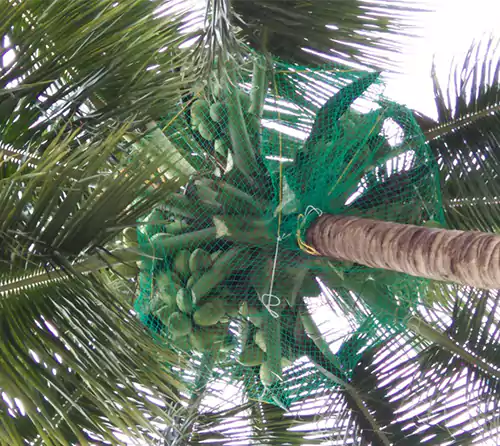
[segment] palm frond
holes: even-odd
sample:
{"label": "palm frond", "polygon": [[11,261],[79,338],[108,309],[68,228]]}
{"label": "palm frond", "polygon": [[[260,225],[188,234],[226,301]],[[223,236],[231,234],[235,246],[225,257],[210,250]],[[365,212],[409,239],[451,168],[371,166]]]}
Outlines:
{"label": "palm frond", "polygon": [[[499,295],[497,290],[480,290],[475,288],[446,284],[434,284],[434,288],[442,297],[436,301],[424,304],[420,310],[424,318],[439,326],[451,339],[478,358],[489,364],[493,370],[500,371],[500,366],[498,350],[500,314],[497,309],[499,301]],[[488,380],[496,389],[495,379],[488,375]],[[476,367],[476,372],[480,374],[485,372]],[[448,358],[453,357],[452,352],[448,352]],[[474,368],[477,364],[471,363],[469,367]],[[447,362],[446,355],[443,360]]]}
{"label": "palm frond", "polygon": [[[394,338],[373,351],[367,351],[357,370],[358,386],[365,389],[364,396],[368,402],[375,405],[380,422],[393,444],[421,444],[427,440],[430,444],[461,444],[488,434],[488,426],[478,423],[474,429],[466,428],[467,422],[474,423],[472,408],[475,404],[487,404],[491,397],[485,389],[472,393],[473,389],[477,389],[478,385],[463,364],[459,367],[442,367],[431,360],[425,361],[431,351],[439,351],[439,347],[427,347],[417,339],[413,340],[414,348],[410,347],[407,340],[403,344],[400,339]],[[496,411],[488,409],[485,420]],[[466,422],[458,423],[459,417]]]}
{"label": "palm frond", "polygon": [[[136,224],[138,218],[148,213],[165,194],[179,187],[186,178],[176,168],[177,154],[148,150],[148,143],[138,147],[126,161],[112,164],[107,160],[122,142],[129,125],[121,125],[95,136],[87,143],[73,144],[84,130],[78,130],[69,134],[61,129],[39,157],[20,160],[11,150],[3,155],[2,174],[0,178],[1,224],[1,317],[5,340],[0,357],[3,365],[0,385],[7,401],[2,410],[2,442],[20,445],[25,438],[51,444],[86,443],[90,437],[118,444],[116,434],[145,439],[158,430],[155,422],[180,409],[171,405],[183,399],[178,392],[185,387],[167,364],[180,364],[177,355],[152,342],[129,309],[130,295],[113,292],[101,275],[91,275],[91,271],[114,262],[114,253],[106,253],[107,246],[124,227]],[[163,176],[167,171],[173,176],[167,182]]]}
{"label": "palm frond", "polygon": [[[179,155],[168,155],[164,153],[148,153],[147,146],[135,154],[126,162],[112,166],[106,163],[109,155],[115,150],[128,126],[121,126],[100,141],[94,141],[69,150],[78,133],[65,137],[61,133],[58,139],[53,140],[40,161],[33,167],[27,162],[19,164],[14,163],[16,170],[5,176],[0,182],[1,228],[3,270],[21,268],[30,263],[41,267],[40,260],[44,255],[47,262],[56,251],[72,261],[86,249],[104,245],[126,226],[135,225],[138,218],[148,213],[166,192],[176,189],[187,179],[175,167]],[[148,184],[162,178],[166,171],[177,173],[169,182],[160,182],[161,186],[151,190]],[[4,167],[13,163],[12,158],[4,156]]]}
{"label": "palm frond", "polygon": [[[377,326],[377,341],[355,336],[345,339],[342,348],[335,353],[340,358],[344,349],[351,358],[362,352],[361,358],[354,368],[348,386],[340,385],[329,392],[331,407],[321,422],[330,423],[332,436],[340,445],[346,437],[355,444],[384,444],[384,436],[393,444],[422,444],[425,440],[432,444],[460,444],[498,436],[497,425],[500,364],[498,360],[498,292],[431,282],[428,289],[429,293],[422,301],[415,316],[419,318],[421,326],[406,322],[411,330],[402,331],[386,316],[395,315],[396,302],[392,302],[388,292],[376,272],[372,272],[374,279],[380,286],[373,290],[379,293],[369,300],[362,294],[366,291],[359,283],[363,275],[343,283],[351,296],[356,295],[356,304],[348,300],[338,282],[328,295],[332,302],[356,319],[356,314],[371,312],[381,321]],[[362,404],[354,404],[350,388],[354,389]],[[422,331],[425,324],[435,327],[432,333]],[[365,418],[363,406],[369,410],[372,420]],[[327,285],[329,277],[322,277],[322,281]]]}
{"label": "palm frond", "polygon": [[[365,2],[345,0],[338,0],[315,2],[304,2],[293,0],[285,0],[277,1],[261,0],[250,2],[243,0],[231,1],[234,11],[236,25],[241,29],[240,34],[241,38],[259,51],[263,44],[270,53],[285,61],[303,65],[323,63],[327,60],[333,60],[341,64],[382,68],[394,68],[390,62],[392,53],[401,49],[393,35],[412,31],[412,16],[424,10],[413,2],[385,2],[374,0]],[[261,41],[265,29],[266,41]]]}
{"label": "palm frond", "polygon": [[[357,393],[370,414],[376,421],[377,433],[373,429],[373,421],[367,426],[364,418],[359,411],[353,411],[353,404],[346,389],[341,386],[333,386],[296,403],[287,411],[273,405],[257,403],[244,403],[220,412],[212,411],[200,417],[198,429],[193,439],[195,444],[211,441],[226,444],[239,444],[243,442],[255,442],[259,444],[332,444],[377,445],[398,444],[393,442],[396,438],[403,439],[405,435],[400,426],[394,427],[389,424],[395,419],[397,408],[383,392],[377,389],[377,377],[366,370],[374,353],[374,351],[365,353],[364,359],[357,368],[353,379],[349,384]],[[421,444],[419,443],[404,443],[399,444]]]}
{"label": "palm frond", "polygon": [[317,65],[331,61],[357,68],[396,69],[394,53],[403,49],[396,36],[407,33],[412,36],[415,32],[415,16],[427,10],[423,3],[372,0],[368,1],[334,0],[324,0],[320,2],[303,2],[295,0],[260,0],[256,1],[236,0],[207,0],[204,15],[199,11],[196,25],[199,29],[195,49],[195,64],[206,73],[216,67],[224,69],[225,63],[240,64],[244,61],[249,49],[266,52],[286,62],[302,65]]}
{"label": "palm frond", "polygon": [[447,222],[450,227],[461,229],[474,229],[497,232],[500,219],[497,205],[500,192],[498,178],[500,166],[498,155],[499,150],[500,108],[500,91],[499,86],[500,62],[497,41],[492,38],[485,43],[471,46],[462,65],[452,67],[446,93],[442,90],[434,70],[433,78],[438,116],[438,121],[433,127],[427,122],[425,130],[427,138],[440,166],[443,197]]}
{"label": "palm frond", "polygon": [[[227,0],[207,0],[204,15],[204,22],[198,31],[197,42],[193,52],[193,65],[201,69],[200,72],[203,77],[214,75],[214,69],[218,73],[224,73],[224,69],[228,66],[235,66],[243,62],[246,51],[244,44],[237,35],[237,30],[234,24],[234,18],[231,6],[231,2]],[[222,81],[219,77],[218,82]]]}
{"label": "palm frond", "polygon": [[[125,122],[133,118],[135,125],[144,122],[145,116],[157,117],[167,113],[180,98],[183,52],[177,47],[190,37],[181,31],[189,20],[187,8],[180,8],[174,0],[157,0],[144,2],[140,0],[112,1],[41,2],[37,0],[22,2],[1,0],[2,20],[0,27],[3,63],[0,67],[0,125],[3,143],[27,151],[35,138],[40,142],[50,140],[49,134],[56,134],[62,126],[71,122],[68,132],[77,127],[85,126],[91,134],[103,130],[102,125],[109,119]],[[37,150],[45,149],[43,144]],[[158,12],[161,6],[163,15]]]}
{"label": "palm frond", "polygon": [[[69,444],[75,440],[85,445],[90,437],[118,444],[116,433],[131,437],[147,439],[146,434],[158,431],[154,419],[165,419],[168,413],[165,409],[181,399],[180,392],[183,386],[177,376],[167,365],[180,362],[176,354],[149,340],[121,297],[112,293],[92,276],[85,277],[72,275],[67,280],[50,282],[42,286],[1,294],[2,310],[0,316],[3,329],[1,384],[5,397],[0,411],[2,443],[21,444],[23,440],[36,441],[40,444]],[[151,419],[145,418],[143,413],[148,413]]]}
{"label": "palm frond", "polygon": [[[450,353],[414,335],[402,334],[391,338],[376,347],[366,350],[355,369],[350,386],[354,387],[389,442],[396,445],[443,444],[468,444],[472,441],[495,441],[498,437],[498,383],[457,358],[450,357]],[[219,413],[215,411],[205,414],[200,420],[200,431],[196,433],[195,444],[211,441],[227,444],[255,441],[261,444],[342,444],[365,445],[384,444],[352,409],[344,389],[338,386],[293,405],[287,413],[274,406],[258,405],[254,407],[243,404]],[[477,330],[470,329],[468,336],[476,342],[474,348],[483,352],[496,343],[496,335],[486,335],[484,330],[479,331],[488,338],[480,348],[477,344],[478,336],[474,334]],[[259,419],[264,420],[261,426],[249,431],[249,426]],[[454,326],[467,319],[456,312]],[[487,324],[486,331],[493,332],[491,324]],[[479,312],[477,321],[484,317],[484,313]],[[466,330],[462,323],[461,331]]]}
{"label": "palm frond", "polygon": [[152,210],[160,199],[186,181],[185,161],[167,142],[145,140],[139,129],[152,118],[167,115],[180,98],[181,81],[189,85],[188,73],[180,73],[183,52],[177,48],[188,36],[182,30],[190,18],[176,1],[68,2],[0,1],[4,19],[0,27],[3,64],[0,68],[0,143],[2,162],[0,173],[0,236],[1,318],[5,339],[0,356],[2,367],[0,385],[5,402],[0,409],[0,442],[7,444],[88,444],[91,440],[121,445],[127,437],[149,442],[158,437],[162,422],[175,427],[175,418],[182,410],[185,387],[170,364],[190,368],[175,353],[150,340],[129,307],[133,290],[111,283],[114,273],[92,271],[124,259],[116,256],[116,234]]}
{"label": "palm frond", "polygon": [[419,309],[420,317],[435,326],[466,353],[458,354],[444,343],[431,343],[428,336],[422,337],[416,332],[409,332],[388,340],[375,349],[367,350],[355,370],[353,380],[370,405],[372,401],[388,418],[377,418],[391,440],[396,444],[419,444],[426,439],[432,444],[461,444],[497,435],[495,424],[498,417],[498,393],[500,389],[498,353],[498,293],[494,291],[484,291],[471,288],[434,283],[432,300],[424,300]]}

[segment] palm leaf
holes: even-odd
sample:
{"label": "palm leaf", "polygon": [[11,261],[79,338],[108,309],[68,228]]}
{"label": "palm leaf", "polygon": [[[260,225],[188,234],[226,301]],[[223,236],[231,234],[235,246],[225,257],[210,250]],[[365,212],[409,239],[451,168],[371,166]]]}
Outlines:
{"label": "palm leaf", "polygon": [[[89,432],[116,445],[114,433],[119,432],[131,437],[144,438],[145,430],[151,433],[157,430],[144,416],[145,411],[151,415],[165,417],[164,407],[179,399],[179,392],[183,387],[177,377],[164,364],[176,362],[175,354],[147,340],[142,329],[130,314],[124,301],[93,278],[73,276],[63,281],[53,280],[44,285],[2,294],[2,311],[0,317],[3,329],[1,382],[6,402],[0,410],[0,416],[3,422],[0,434],[3,443],[21,444],[20,439],[34,441],[41,436],[44,444],[65,444],[77,440],[84,445]],[[150,389],[141,393],[138,388]]]}
{"label": "palm leaf", "polygon": [[[447,440],[459,445],[471,440],[495,435],[495,422],[490,423],[498,414],[498,400],[500,364],[498,360],[498,292],[433,283],[429,299],[424,299],[417,313],[419,318],[433,325],[443,335],[434,338],[427,333],[414,329],[415,325],[408,323],[412,330],[389,338],[377,347],[366,350],[361,360],[354,370],[352,383],[371,409],[383,432],[396,444],[419,444],[428,437],[431,444],[446,444]],[[385,308],[387,304],[380,294],[378,303]],[[485,413],[470,408],[479,406]],[[369,432],[361,423],[363,431]],[[449,340],[443,342],[443,336]]]}
{"label": "palm leaf", "polygon": [[342,64],[354,65],[358,67],[395,68],[390,62],[393,52],[402,49],[391,36],[396,33],[412,32],[412,16],[424,10],[413,2],[381,2],[376,0],[365,2],[341,1],[303,2],[292,0],[273,1],[263,0],[248,2],[244,0],[231,1],[234,13],[234,23],[240,30],[237,35],[252,47],[258,50],[264,48],[272,54],[285,61],[305,65],[323,63],[327,60],[333,60]]}
{"label": "palm leaf", "polygon": [[[66,444],[71,441],[87,442],[84,432],[91,432],[104,440],[116,442],[115,432],[139,438],[158,429],[143,415],[165,418],[164,408],[151,401],[163,401],[163,405],[180,399],[178,392],[183,386],[175,373],[162,364],[179,362],[175,354],[151,342],[130,312],[128,295],[111,291],[101,276],[89,276],[90,267],[83,269],[71,262],[85,259],[83,265],[97,261],[102,269],[107,263],[100,249],[106,245],[126,226],[135,224],[138,217],[148,213],[165,193],[178,188],[181,175],[149,192],[146,182],[161,177],[165,169],[172,170],[164,153],[151,155],[146,148],[131,157],[127,164],[109,165],[106,161],[128,127],[122,127],[102,138],[70,150],[77,133],[66,137],[61,132],[35,164],[4,157],[4,166],[15,166],[5,170],[0,187],[2,206],[2,244],[0,273],[2,277],[2,323],[5,341],[0,357],[3,363],[1,385],[10,402],[19,400],[23,410],[5,406],[0,417],[3,421],[2,439],[17,445],[20,438],[35,440],[39,434],[45,444]],[[153,400],[137,396],[136,385],[151,389]],[[95,252],[93,261],[86,253]],[[39,274],[46,267],[50,273]],[[59,335],[51,334],[53,326]],[[32,359],[34,351],[39,361]]]}
{"label": "palm leaf", "polygon": [[[46,2],[31,0],[22,3],[2,0],[0,4],[3,16],[0,32],[0,38],[3,42],[2,55],[8,54],[10,63],[0,65],[0,124],[3,142],[25,150],[31,146],[26,144],[35,139],[47,141],[47,131],[56,133],[66,122],[72,122],[72,127],[85,125],[93,133],[102,131],[101,125],[108,119],[124,121],[134,116],[134,123],[141,123],[148,114],[154,118],[167,113],[180,97],[181,80],[179,70],[183,63],[182,52],[177,48],[184,38],[180,30],[188,18],[188,11],[184,8],[172,10],[176,1],[155,1],[129,0],[121,2],[106,1]],[[170,7],[170,12],[163,16],[154,12],[160,7]],[[39,150],[45,149],[43,143]]]}
{"label": "palm leaf", "polygon": [[[498,380],[488,375],[436,345],[425,346],[425,342],[418,341],[418,355],[413,354],[405,360],[400,360],[396,354],[390,355],[382,354],[384,347],[380,349],[369,369],[377,376],[378,388],[390,396],[390,400],[397,408],[396,419],[391,421],[392,426],[400,428],[406,433],[400,444],[410,444],[411,439],[428,438],[429,444],[467,444],[471,441],[495,435],[495,424],[488,421],[494,421],[498,414]],[[466,327],[464,316],[456,313],[451,326],[460,326],[461,333],[469,342],[476,338],[475,329]],[[496,342],[495,337],[486,335],[479,346],[477,342],[473,351],[484,357],[489,355],[482,353],[495,348]],[[457,339],[452,330],[447,330],[450,336]]]}
{"label": "palm leaf", "polygon": [[199,30],[195,52],[195,64],[207,73],[214,68],[214,62],[218,63],[217,67],[223,70],[226,62],[240,64],[244,61],[249,49],[266,52],[286,62],[302,65],[316,65],[331,61],[357,68],[369,67],[378,69],[395,68],[394,53],[403,49],[393,36],[406,33],[413,34],[415,26],[413,17],[426,10],[414,2],[327,0],[321,2],[289,0],[272,1],[266,0],[250,1],[242,0],[209,0],[204,13],[200,10],[197,16]]}
{"label": "palm leaf", "polygon": [[433,126],[429,125],[428,118],[425,125],[427,137],[440,166],[443,197],[447,221],[451,228],[475,229],[497,232],[499,217],[497,202],[500,191],[498,177],[500,163],[498,159],[499,121],[500,114],[499,101],[500,96],[499,87],[500,61],[495,40],[491,39],[483,44],[472,45],[462,65],[453,67],[450,76],[446,95],[443,91],[434,73],[433,78],[438,116],[438,122]]}
{"label": "palm leaf", "polygon": [[[495,438],[498,419],[498,381],[469,365],[463,363],[461,359],[415,335],[402,334],[391,338],[374,348],[366,350],[354,371],[350,386],[354,387],[372,414],[381,432],[395,445],[442,444],[468,444],[472,441]],[[256,418],[261,417],[244,405],[234,408],[233,414],[239,414],[237,418],[225,418],[216,413],[204,416],[212,433],[207,432],[199,439],[226,441],[230,444],[251,440],[273,444],[314,444],[317,440],[329,444],[383,444],[347,402],[347,393],[340,387],[333,387],[325,394],[318,394],[296,404],[285,415],[280,408],[266,406],[266,421],[261,428],[246,432],[241,426],[240,435],[230,440],[236,420],[243,426],[252,424]],[[471,315],[470,306],[479,303],[471,296],[459,300],[470,303],[469,309],[464,314],[456,310],[448,334],[465,345],[464,338],[468,339],[468,347],[477,352],[486,352],[496,345],[498,333],[492,321],[478,329],[480,322],[485,316],[485,311],[478,311],[472,322],[468,322]],[[457,337],[452,331],[462,332],[462,337]],[[486,311],[491,311],[490,305],[483,305]]]}
{"label": "palm leaf", "polygon": [[[88,248],[103,245],[112,238],[124,227],[135,224],[137,218],[148,212],[167,190],[178,189],[183,176],[179,173],[176,179],[149,193],[146,181],[160,177],[168,170],[175,169],[174,162],[165,158],[165,154],[160,153],[148,158],[145,151],[131,158],[126,165],[121,164],[105,168],[106,161],[127,129],[123,127],[105,137],[104,141],[95,141],[68,151],[76,135],[53,141],[36,167],[31,169],[27,162],[20,165],[18,170],[3,180],[0,188],[2,239],[5,247],[2,256],[5,261],[9,260],[13,269],[44,255],[50,255],[56,250],[72,259]],[[167,166],[159,171],[160,165]],[[143,197],[134,201],[138,195]]]}
{"label": "palm leaf", "polygon": [[[130,312],[130,287],[111,285],[112,272],[91,272],[117,262],[116,255],[107,251],[119,247],[114,241],[123,228],[135,224],[138,218],[150,212],[165,194],[178,188],[186,180],[177,151],[147,142],[133,145],[143,137],[135,129],[148,118],[165,115],[179,99],[181,52],[175,48],[184,40],[180,28],[187,18],[184,9],[170,10],[162,15],[154,12],[160,6],[174,8],[176,2],[147,1],[50,3],[31,0],[21,3],[2,1],[2,55],[15,53],[13,62],[0,68],[0,80],[2,169],[0,174],[1,228],[0,266],[2,310],[0,315],[5,338],[1,354],[2,368],[0,383],[5,403],[0,409],[1,443],[18,444],[28,441],[38,444],[87,444],[91,439],[119,444],[126,437],[150,441],[159,430],[158,420],[175,426],[173,412],[179,413],[184,385],[168,363],[188,368],[176,354],[151,341]],[[165,66],[169,68],[149,70],[156,62]],[[161,52],[168,45],[170,53]]]}

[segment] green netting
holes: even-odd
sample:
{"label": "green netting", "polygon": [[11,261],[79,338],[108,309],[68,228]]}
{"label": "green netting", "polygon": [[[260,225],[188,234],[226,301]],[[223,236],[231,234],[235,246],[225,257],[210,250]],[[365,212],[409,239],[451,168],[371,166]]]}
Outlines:
{"label": "green netting", "polygon": [[[397,332],[426,289],[426,281],[414,277],[318,258],[303,243],[306,228],[319,213],[338,213],[412,224],[443,221],[436,167],[413,116],[406,108],[384,99],[378,74],[332,67],[320,69],[285,65],[278,62],[266,66],[258,56],[249,75],[210,83],[160,123],[168,140],[193,168],[188,183],[171,196],[139,225],[138,236],[144,255],[141,266],[140,291],[135,307],[143,322],[168,343],[186,355],[204,355],[206,368],[227,380],[242,381],[250,397],[286,406],[334,384],[334,376],[348,380],[364,349]],[[320,317],[345,322],[347,329],[333,351],[331,336],[318,326]]]}

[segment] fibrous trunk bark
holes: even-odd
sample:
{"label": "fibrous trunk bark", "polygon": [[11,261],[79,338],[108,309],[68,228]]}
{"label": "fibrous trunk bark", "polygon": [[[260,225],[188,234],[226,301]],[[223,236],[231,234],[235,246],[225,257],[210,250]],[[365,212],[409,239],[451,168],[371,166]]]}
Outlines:
{"label": "fibrous trunk bark", "polygon": [[493,234],[431,228],[346,216],[325,214],[317,218],[308,229],[306,235],[307,244],[313,248],[321,255],[337,260],[353,262],[370,267],[392,270],[415,276],[444,281],[449,281],[480,288],[491,289],[500,288],[500,237]]}

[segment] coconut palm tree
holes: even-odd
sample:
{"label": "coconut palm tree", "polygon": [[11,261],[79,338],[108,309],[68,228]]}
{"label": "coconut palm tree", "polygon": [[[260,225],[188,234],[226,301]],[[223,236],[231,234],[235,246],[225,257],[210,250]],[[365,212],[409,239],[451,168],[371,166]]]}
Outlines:
{"label": "coconut palm tree", "polygon": [[[290,412],[264,405],[246,405],[217,413],[214,408],[197,414],[183,412],[184,390],[179,370],[189,367],[166,346],[149,342],[129,313],[126,301],[135,285],[103,267],[134,259],[137,253],[115,240],[122,228],[133,224],[185,181],[185,173],[177,166],[178,154],[168,150],[153,124],[149,140],[139,142],[139,130],[175,106],[184,86],[192,83],[175,48],[190,37],[179,33],[190,17],[171,5],[165,19],[152,19],[151,13],[161,2],[89,2],[54,3],[48,10],[45,2],[2,3],[5,16],[3,54],[18,52],[16,62],[3,68],[2,148],[4,152],[2,200],[3,318],[2,390],[5,402],[2,415],[2,439],[13,445],[27,440],[50,444],[85,443],[89,438],[117,444],[116,432],[150,441],[160,421],[172,427],[168,434],[177,441],[181,424],[196,435],[186,440],[191,443],[215,437],[214,425],[251,419],[253,430],[238,433],[233,427],[219,436],[277,444],[350,440],[361,444],[420,443],[428,436],[433,444],[495,438],[498,390],[496,291],[434,283],[412,332],[399,333],[375,348],[367,349],[349,381],[323,395],[308,398],[313,410],[323,409],[323,419],[339,417],[335,426],[315,430],[316,440],[308,439],[307,424],[318,420],[296,406]],[[459,111],[441,104],[444,118],[428,134],[441,137],[430,142],[442,164],[447,219],[451,228],[495,230],[494,150],[496,114],[485,114],[485,110],[496,112],[496,76],[484,74],[474,100],[462,94]],[[324,3],[319,14],[300,2],[277,6],[275,2],[261,2],[252,10],[247,2],[232,3],[241,20],[238,38],[259,48],[253,29],[262,26],[262,11],[271,8],[275,22],[264,24],[276,33],[267,38],[267,50],[293,62],[310,63],[318,55],[298,50],[302,43],[290,39],[289,22],[301,14],[313,22],[328,12],[333,18],[353,4]],[[307,34],[313,49],[322,53],[330,49],[327,33]],[[354,11],[350,30],[341,27],[342,39],[349,39],[356,27],[366,24]],[[466,138],[456,138],[457,128],[469,122],[481,129]],[[470,191],[466,203],[458,202],[464,176]],[[369,287],[350,283],[351,292],[366,297]],[[468,67],[481,76],[471,56]],[[434,327],[421,324],[421,318],[435,322]],[[468,160],[454,170],[455,159]],[[202,37],[206,42],[215,34],[207,31]],[[304,432],[292,433],[290,426],[299,426]],[[339,286],[332,295],[338,298],[344,288]],[[481,165],[480,174],[473,172],[471,165]],[[166,71],[145,68],[169,66]],[[360,54],[353,38],[353,52]],[[475,113],[469,121],[459,118]],[[345,45],[344,60],[351,46]],[[170,181],[155,181],[166,175]]]}
{"label": "coconut palm tree", "polygon": [[[360,347],[364,351],[348,384],[293,405],[286,414],[279,407],[267,407],[259,412],[262,420],[249,436],[258,443],[283,444],[343,444],[498,444],[498,372],[498,293],[496,289],[486,290],[479,282],[476,287],[450,284],[445,281],[436,281],[431,284],[404,332],[396,333],[374,348]],[[434,83],[436,102],[439,114],[438,122],[415,113],[439,164],[446,224],[451,229],[481,230],[493,233],[497,231],[496,157],[498,113],[498,56],[495,52],[494,41],[489,41],[486,50],[473,44],[463,64],[451,70],[447,101],[435,76]],[[237,420],[251,425],[258,416],[243,405],[233,408],[227,419],[218,418],[218,414],[204,418],[195,437],[197,441],[222,438],[229,444],[237,444],[243,434],[230,428]],[[381,307],[390,307],[382,273],[379,280],[376,274],[368,284],[351,282],[332,283],[328,294],[342,309],[342,294],[347,290],[360,301],[368,301],[367,294]],[[358,239],[335,240],[335,245],[347,249],[341,253],[335,252],[334,257],[359,261],[357,244],[363,236],[363,230],[355,233]],[[351,402],[350,386],[363,401],[356,410]],[[324,245],[319,239],[314,246],[329,253],[328,240]],[[323,219],[336,219],[335,224],[348,218],[331,216]],[[423,230],[420,235],[440,232]],[[376,223],[360,221],[360,225],[372,225]],[[301,435],[292,438],[292,432]]]}
{"label": "coconut palm tree", "polygon": [[[166,147],[153,122],[169,113],[208,65],[192,58],[203,51],[182,50],[182,44],[194,38],[204,42],[214,38],[213,28],[200,31],[193,26],[205,18],[176,1],[26,1],[2,0],[0,91],[2,237],[1,260],[3,330],[1,380],[2,397],[0,439],[4,444],[84,444],[93,441],[117,444],[127,437],[152,442],[163,424],[169,425],[172,438],[179,438],[179,422],[188,419],[185,376],[190,366],[159,339],[153,343],[131,313],[129,302],[135,283],[124,280],[120,270],[109,267],[125,262],[133,271],[137,252],[124,246],[119,235],[124,227],[134,226],[139,217],[148,213],[167,194],[179,188],[186,180],[186,170],[178,162],[182,147]],[[376,2],[324,2],[320,12],[325,24],[317,33],[304,22],[303,30],[309,51],[297,51],[304,43],[289,38],[289,19],[303,15],[311,23],[317,20],[318,12],[299,2],[276,6],[271,2],[252,5],[242,2],[234,4],[239,30],[233,37],[257,48],[254,31],[263,23],[262,7],[273,9],[276,23],[264,22],[274,32],[268,39],[268,50],[285,59],[307,63],[318,60],[318,53],[332,52],[344,62],[351,57],[363,64],[382,64],[383,57],[370,55],[368,48],[387,51],[396,46],[384,38],[398,31],[406,19],[399,17],[400,6]],[[216,8],[225,6],[219,1],[207,15],[213,22]],[[372,31],[384,39],[360,37]],[[149,127],[149,140],[141,137]]]}
{"label": "coconut palm tree", "polygon": [[[490,337],[489,329],[496,333],[495,292],[486,292],[468,287],[457,287],[447,284],[434,283],[428,290],[428,296],[421,300],[422,308],[405,321],[409,332],[398,332],[377,347],[368,349],[366,343],[355,336],[348,341],[350,348],[365,352],[361,361],[357,364],[349,381],[340,381],[340,391],[313,396],[304,402],[314,408],[328,408],[323,419],[340,417],[346,425],[336,424],[334,429],[310,432],[316,439],[341,441],[348,437],[361,443],[384,444],[432,441],[438,444],[449,441],[467,442],[471,437],[495,439],[495,418],[498,411],[495,400],[498,378],[495,336]],[[265,406],[250,406],[246,405],[214,412],[213,407],[209,415],[203,414],[189,426],[191,443],[220,439],[237,442],[250,438],[257,442],[282,443],[309,441],[307,432],[295,437],[289,432],[292,427],[308,430],[307,422],[313,423],[318,418],[304,416],[304,406],[300,405],[288,413]],[[357,276],[355,280],[341,280],[331,285],[333,299],[338,300],[339,307],[345,308],[342,294],[347,290],[366,303],[378,306],[393,316],[394,302],[388,299],[387,278],[373,273],[372,277]],[[448,314],[468,323],[460,328],[448,327],[443,323],[443,314]],[[395,390],[404,385],[407,389],[404,396],[393,404]],[[456,400],[464,399],[464,392],[469,392],[471,397],[467,404],[457,407]],[[244,425],[237,429],[236,425],[246,421],[255,426],[252,432]],[[431,398],[442,387],[446,396]],[[394,380],[390,379],[392,369],[400,370]],[[470,404],[478,407],[482,412],[470,412]],[[339,414],[348,413],[351,419],[341,418]],[[424,410],[430,413],[425,418],[419,413]],[[454,382],[453,388],[447,388],[447,381]],[[471,345],[479,346],[479,351],[471,349]],[[339,379],[333,376],[332,380],[339,385]],[[463,384],[464,374],[469,381]],[[408,425],[408,419],[412,419],[412,425]],[[481,323],[486,319],[485,329]],[[388,392],[379,391],[380,386]],[[224,419],[221,427],[216,425]],[[429,325],[429,320],[438,322]]]}
{"label": "coconut palm tree", "polygon": [[[458,286],[440,282],[433,283],[415,316],[406,322],[410,331],[395,335],[377,347],[365,350],[364,357],[355,368],[351,381],[340,386],[337,394],[330,392],[324,400],[319,395],[311,399],[309,408],[328,408],[322,420],[330,418],[333,426],[320,431],[309,427],[310,437],[341,443],[347,438],[355,444],[420,444],[425,441],[434,444],[463,444],[473,441],[496,442],[498,413],[497,398],[498,386],[497,335],[496,290],[486,291],[480,288],[497,287],[496,283],[468,282],[474,276],[484,280],[491,274],[476,274],[478,264],[472,267],[466,280],[450,276],[450,270],[431,277],[442,280],[460,280],[468,286]],[[435,80],[436,100],[440,113],[440,123],[417,115],[425,130],[440,166],[447,223],[451,228],[495,230],[495,206],[496,202],[494,158],[498,73],[492,60],[469,56],[462,70],[461,84],[456,87],[456,99],[446,104]],[[362,228],[383,228],[380,238],[372,238],[378,254],[368,252],[362,229],[355,233],[360,239],[354,241],[352,235],[334,240],[343,250],[331,248],[330,240],[307,240],[316,250],[333,257],[385,268],[401,249],[395,249],[383,259],[380,247],[386,234],[416,231],[410,236],[429,237],[446,237],[460,235],[434,229],[408,228],[369,221],[358,221]],[[258,442],[290,444],[290,428],[316,420],[304,416],[304,406],[297,405],[296,410],[284,416],[280,409],[267,409],[271,411],[253,432],[253,439]],[[204,418],[196,430],[196,441],[222,439],[228,443],[241,441],[241,433],[229,428],[239,419],[255,420],[257,414],[242,405],[239,413],[236,409]],[[383,282],[372,276],[367,280],[332,285],[332,296],[342,304],[341,294],[347,289],[360,300],[378,302],[378,306],[391,308]],[[430,261],[438,263],[441,255],[424,257],[421,251],[422,267],[415,275],[424,275]],[[353,387],[362,401],[357,411],[352,408]],[[331,222],[329,230],[336,234],[334,223],[349,220],[345,218],[324,217]],[[214,425],[221,414],[228,416],[227,427]],[[469,199],[461,200],[458,191],[465,189],[471,194]],[[401,258],[389,268],[398,270],[394,264],[408,263]],[[281,430],[282,437],[276,437],[275,430]],[[329,229],[322,227],[319,236]],[[380,263],[369,263],[376,257]],[[486,216],[480,216],[482,210],[486,210]],[[406,243],[403,255],[408,255]]]}

